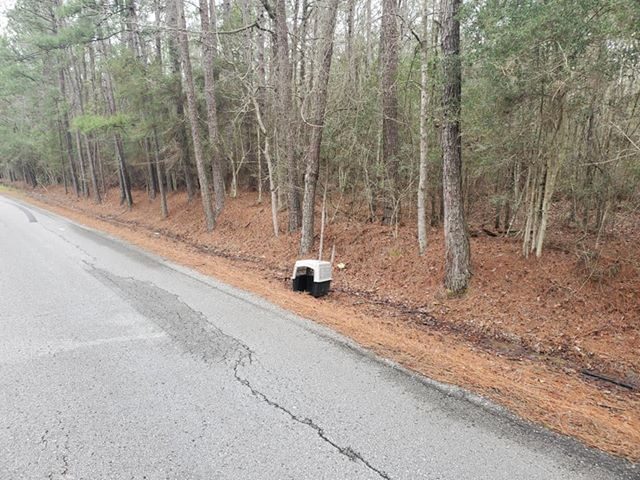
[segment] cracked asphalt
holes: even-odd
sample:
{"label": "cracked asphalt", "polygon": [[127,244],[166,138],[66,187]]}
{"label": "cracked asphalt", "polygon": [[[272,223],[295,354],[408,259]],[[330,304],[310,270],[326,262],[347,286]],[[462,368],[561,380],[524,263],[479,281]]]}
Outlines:
{"label": "cracked asphalt", "polygon": [[456,479],[553,479],[640,479],[638,466],[586,448],[574,441],[520,421],[498,407],[463,390],[413,375],[364,351],[337,334],[250,295],[57,216],[0,196],[0,479]]}

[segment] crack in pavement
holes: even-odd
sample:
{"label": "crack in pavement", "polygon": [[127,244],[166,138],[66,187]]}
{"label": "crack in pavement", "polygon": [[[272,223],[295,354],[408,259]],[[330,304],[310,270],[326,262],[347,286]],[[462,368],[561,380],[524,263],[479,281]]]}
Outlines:
{"label": "crack in pavement", "polygon": [[270,398],[265,394],[254,387],[249,380],[240,376],[239,369],[246,366],[244,362],[247,358],[250,366],[253,362],[253,357],[250,353],[249,355],[239,358],[236,362],[233,368],[235,380],[250,390],[252,394],[274,408],[288,415],[293,421],[309,427],[315,431],[319,438],[352,461],[358,461],[382,478],[386,480],[391,480],[390,475],[380,469],[375,467],[358,452],[348,446],[344,447],[339,445],[328,436],[322,427],[309,418],[302,418],[292,412],[288,409]]}
{"label": "crack in pavement", "polygon": [[[70,433],[64,425],[60,416],[62,412],[58,410],[56,413],[59,429],[61,430],[64,440],[62,443],[62,447],[60,455],[61,464],[59,468],[60,471],[56,474],[53,470],[46,475],[49,480],[53,480],[58,474],[62,479],[68,475],[70,467],[69,463]],[[40,444],[46,449],[48,444],[48,435],[50,434],[50,430],[46,429],[41,438]],[[56,440],[56,451],[59,442]],[[58,458],[58,452],[56,452],[56,458]]]}
{"label": "crack in pavement", "polygon": [[49,429],[45,429],[45,430],[41,436],[40,441],[40,445],[42,445],[43,449],[46,449],[48,442],[48,441],[47,437],[49,433]]}
{"label": "crack in pavement", "polygon": [[171,293],[150,282],[141,281],[131,277],[121,277],[101,269],[87,262],[92,274],[115,291],[144,316],[156,323],[188,353],[205,362],[228,364],[232,367],[235,380],[250,390],[253,395],[275,408],[285,413],[293,420],[314,430],[321,439],[343,455],[353,461],[358,461],[381,478],[387,480],[391,478],[387,473],[377,468],[351,447],[344,447],[333,441],[319,425],[309,418],[301,418],[263,393],[259,391],[246,379],[241,377],[239,371],[240,367],[252,364],[255,354],[248,346],[236,338],[223,332],[208,320],[204,314],[195,310]]}
{"label": "crack in pavement", "polygon": [[[205,362],[225,363],[232,366],[235,380],[250,390],[253,396],[284,413],[297,423],[313,429],[321,440],[352,461],[359,462],[382,479],[392,480],[387,473],[373,465],[358,452],[349,446],[341,446],[329,437],[323,428],[311,419],[300,417],[255,388],[247,379],[240,377],[239,368],[253,363],[254,352],[238,339],[223,332],[209,321],[203,313],[196,311],[173,294],[150,282],[138,280],[133,277],[122,277],[97,267],[93,262],[82,260],[91,274],[116,292],[145,317],[153,321],[188,353]],[[57,232],[47,229],[95,261],[95,257]],[[68,473],[68,454],[63,453],[62,477]],[[66,435],[65,452],[68,447],[68,435]]]}

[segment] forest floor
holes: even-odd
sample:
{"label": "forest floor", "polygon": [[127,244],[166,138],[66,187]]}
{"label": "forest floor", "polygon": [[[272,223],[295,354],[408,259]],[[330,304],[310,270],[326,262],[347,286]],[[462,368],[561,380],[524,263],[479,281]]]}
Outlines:
{"label": "forest floor", "polygon": [[[391,227],[336,219],[328,225],[325,236],[325,258],[335,244],[335,262],[346,264],[343,270],[334,268],[331,294],[321,299],[292,292],[289,278],[297,253],[300,235],[273,236],[269,203],[259,204],[253,192],[230,199],[214,233],[206,233],[199,198],[188,204],[185,193],[169,194],[170,218],[161,220],[158,200],[150,201],[143,190],[134,194],[135,207],[130,211],[120,205],[117,192],[112,190],[102,205],[66,194],[61,187],[12,190],[8,193],[125,240],[179,263],[261,296],[285,308],[334,329],[379,354],[431,378],[467,388],[508,408],[519,416],[613,454],[640,461],[640,250],[636,243],[640,230],[640,218],[619,221],[614,235],[603,238],[598,253],[583,247],[577,232],[559,228],[549,239],[542,259],[523,259],[519,239],[488,235],[480,228],[471,239],[473,274],[470,290],[463,298],[449,298],[442,288],[443,264],[442,229],[430,229],[428,255],[418,257],[414,225],[400,226],[395,239]],[[613,382],[595,378],[591,375],[608,376]]]}

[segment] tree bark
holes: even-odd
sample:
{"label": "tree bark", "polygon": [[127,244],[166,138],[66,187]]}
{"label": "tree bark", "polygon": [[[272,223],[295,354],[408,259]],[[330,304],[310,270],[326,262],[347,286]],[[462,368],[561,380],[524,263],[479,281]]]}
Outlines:
{"label": "tree bark", "polygon": [[167,218],[169,214],[166,191],[164,184],[163,164],[160,158],[160,147],[158,135],[155,127],[153,132],[154,136],[154,147],[155,145],[154,154],[155,162],[158,187],[160,195],[161,212],[162,218]]}
{"label": "tree bark", "polygon": [[196,164],[201,195],[207,230],[212,231],[215,226],[215,216],[212,207],[209,183],[205,166],[201,136],[198,120],[198,115],[196,95],[190,58],[189,53],[189,45],[184,14],[184,9],[183,0],[175,0],[176,9],[178,44],[180,49],[182,69],[183,71],[187,102],[188,115],[191,126],[191,130]]}
{"label": "tree bark", "polygon": [[70,130],[69,117],[68,112],[64,70],[61,66],[58,73],[59,86],[62,104],[62,116],[61,121],[65,143],[67,160],[69,164],[72,183],[75,194],[78,198],[80,193],[75,165],[73,159],[73,147],[72,138]]}
{"label": "tree bark", "polygon": [[100,204],[102,201],[98,183],[94,150],[91,149],[91,145],[88,137],[85,134],[84,139],[88,156],[89,172],[91,180],[94,200],[96,204]]}
{"label": "tree bark", "polygon": [[463,293],[467,288],[471,274],[470,267],[470,248],[464,210],[462,190],[462,161],[460,124],[461,96],[460,24],[457,17],[462,0],[442,0],[441,14],[443,63],[443,111],[444,115],[442,129],[444,221],[445,257],[445,273],[444,284],[447,290],[454,294]]}
{"label": "tree bark", "polygon": [[[115,132],[113,136],[118,164],[119,175],[121,194],[121,203],[126,203],[129,209],[132,209],[133,201],[131,191],[129,174],[127,166],[126,155],[122,138],[119,132]],[[117,107],[114,95],[113,80],[109,71],[104,71],[104,95],[107,105],[107,110],[110,115],[116,115],[117,111]],[[109,50],[104,40],[99,42],[104,56],[108,58]]]}
{"label": "tree bark", "polygon": [[285,0],[276,0],[275,9],[275,29],[276,55],[278,75],[279,120],[277,137],[280,151],[286,159],[287,175],[288,230],[292,232],[297,230],[300,226],[301,213],[298,175],[295,157],[296,151],[295,145],[294,116],[292,97],[292,86],[291,81],[292,75],[291,65],[289,57],[288,31],[286,13]]}
{"label": "tree bark", "polygon": [[417,197],[417,221],[419,254],[424,256],[427,246],[427,229],[426,208],[428,153],[428,104],[429,100],[428,89],[428,44],[427,40],[428,36],[428,0],[424,0],[422,16],[423,27],[421,45],[422,61],[421,65],[420,102],[420,148],[419,171],[419,179]]}
{"label": "tree bark", "polygon": [[[176,127],[176,136],[179,152],[179,160],[183,173],[189,204],[193,199],[195,192],[194,180],[192,172],[190,152],[187,128],[185,124],[184,99],[183,88],[181,76],[180,58],[177,43],[173,36],[169,35],[167,39],[167,48],[171,72],[174,76],[173,87],[173,92],[176,116],[178,120]],[[173,26],[177,24],[176,15],[175,1],[171,1],[168,6],[167,23]],[[171,189],[171,182],[167,182],[167,187]]]}
{"label": "tree bark", "polygon": [[75,133],[76,147],[76,151],[78,159],[78,163],[80,167],[80,188],[83,197],[87,198],[89,195],[86,177],[85,166],[85,161],[84,148],[83,148],[80,136],[80,132],[76,130]]}
{"label": "tree bark", "polygon": [[[66,196],[68,193],[68,183],[66,174],[65,157],[65,152],[62,129],[59,111],[58,102],[55,102],[56,108],[56,114],[57,120],[56,124],[58,132],[58,139],[60,148],[61,162],[61,167],[62,177],[65,193]],[[10,180],[13,181],[12,175],[14,174],[9,169]]]}
{"label": "tree bark", "polygon": [[209,144],[212,157],[211,162],[213,186],[215,195],[215,217],[219,216],[224,208],[225,198],[225,187],[221,164],[221,158],[218,146],[218,128],[217,111],[215,95],[215,90],[214,67],[213,62],[215,51],[211,48],[214,42],[215,36],[212,25],[212,20],[209,16],[209,9],[208,0],[199,0],[201,24],[202,30],[202,43],[205,99],[207,107],[207,118],[209,138]]}
{"label": "tree bark", "polygon": [[399,147],[398,128],[397,70],[398,66],[399,32],[397,23],[398,7],[398,0],[382,0],[382,9],[380,49],[381,81],[382,139],[382,160],[385,170],[385,178],[386,188],[384,193],[383,224],[390,225],[397,219],[399,204],[397,182],[398,184],[399,164],[398,151]]}
{"label": "tree bark", "polygon": [[318,13],[320,24],[320,35],[317,41],[315,66],[318,70],[314,77],[314,84],[311,94],[311,113],[309,117],[310,140],[307,155],[307,162],[305,176],[302,218],[302,225],[300,254],[308,254],[313,245],[314,229],[315,200],[320,160],[320,153],[328,93],[328,85],[333,49],[333,37],[335,28],[338,4],[338,0],[329,0],[317,6],[323,11]]}

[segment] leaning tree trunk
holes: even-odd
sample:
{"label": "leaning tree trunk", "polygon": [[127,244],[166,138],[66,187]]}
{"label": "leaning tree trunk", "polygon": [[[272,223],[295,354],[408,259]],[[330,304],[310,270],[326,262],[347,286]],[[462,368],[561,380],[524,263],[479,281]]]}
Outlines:
{"label": "leaning tree trunk", "polygon": [[462,0],[443,0],[441,10],[443,65],[443,120],[442,129],[443,175],[444,227],[445,251],[445,286],[450,293],[459,294],[466,290],[471,273],[470,268],[470,249],[463,203],[462,184],[462,163],[460,125],[461,95],[460,27],[457,17]]}
{"label": "leaning tree trunk", "polygon": [[397,78],[399,41],[398,20],[398,0],[382,0],[382,18],[380,46],[381,81],[382,137],[382,159],[385,169],[385,181],[386,185],[383,210],[383,223],[390,226],[398,216],[398,186],[399,164],[398,151],[399,147],[398,128],[398,115]]}
{"label": "leaning tree trunk", "polygon": [[300,254],[307,254],[313,246],[314,228],[315,199],[319,168],[321,146],[327,99],[329,75],[333,50],[333,40],[338,4],[338,0],[327,0],[323,14],[319,17],[321,22],[315,64],[318,71],[314,76],[315,80],[311,95],[311,114],[309,118],[311,131],[305,176]]}
{"label": "leaning tree trunk", "polygon": [[187,107],[191,130],[196,164],[203,208],[205,216],[207,230],[212,231],[215,226],[215,218],[211,202],[211,196],[207,174],[205,166],[202,143],[198,119],[198,115],[196,95],[192,71],[191,61],[189,55],[189,46],[185,20],[183,0],[175,0],[177,23],[178,44],[180,49],[182,66],[187,100]]}
{"label": "leaning tree trunk", "polygon": [[[209,19],[209,9],[208,0],[199,0],[202,31],[202,45],[205,94],[205,99],[207,107],[207,118],[210,148],[212,156],[211,161],[213,186],[215,195],[215,213],[216,217],[220,215],[224,207],[225,199],[224,180],[222,170],[221,160],[218,145],[218,129],[217,110],[215,96],[215,85],[213,60],[215,53],[212,47],[215,43],[215,34],[213,33],[212,24],[213,18]],[[213,7],[210,11],[214,12]]]}

